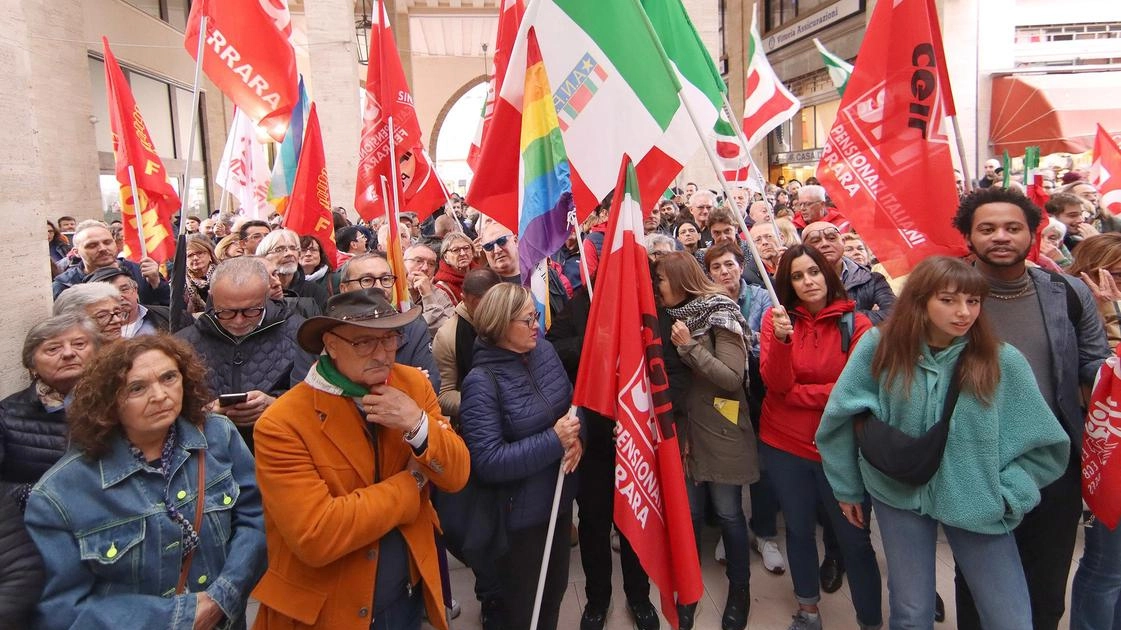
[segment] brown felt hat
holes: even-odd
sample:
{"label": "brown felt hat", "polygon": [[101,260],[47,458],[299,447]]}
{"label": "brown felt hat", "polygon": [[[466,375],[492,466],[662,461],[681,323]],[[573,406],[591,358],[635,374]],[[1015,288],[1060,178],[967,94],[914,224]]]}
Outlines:
{"label": "brown felt hat", "polygon": [[370,288],[333,295],[328,299],[324,315],[310,318],[301,324],[297,334],[298,344],[307,351],[316,354],[323,352],[323,335],[339,325],[347,324],[374,329],[388,330],[401,328],[416,319],[422,312],[418,306],[404,313],[400,313],[390,303],[383,292],[376,288]]}

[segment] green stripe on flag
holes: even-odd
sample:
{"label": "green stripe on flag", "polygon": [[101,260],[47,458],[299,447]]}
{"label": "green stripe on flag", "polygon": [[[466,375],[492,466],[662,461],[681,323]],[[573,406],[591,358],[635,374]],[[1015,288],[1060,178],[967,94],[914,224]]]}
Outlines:
{"label": "green stripe on flag", "polygon": [[668,60],[660,44],[655,38],[645,13],[635,0],[615,0],[596,2],[585,0],[551,0],[554,4],[571,18],[604,53],[661,128],[666,129],[681,105],[678,93],[680,86],[675,75],[670,72]]}
{"label": "green stripe on flag", "polygon": [[534,139],[522,153],[524,172],[523,178],[525,182],[530,182],[544,174],[554,172],[558,164],[562,162],[565,157],[565,152],[560,128],[553,128],[545,136]]}

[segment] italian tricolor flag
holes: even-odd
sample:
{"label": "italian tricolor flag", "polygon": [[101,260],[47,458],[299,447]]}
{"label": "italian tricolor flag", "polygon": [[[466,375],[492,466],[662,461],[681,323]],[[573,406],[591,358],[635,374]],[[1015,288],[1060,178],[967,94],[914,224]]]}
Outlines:
{"label": "italian tricolor flag", "polygon": [[[534,0],[528,4],[510,55],[509,64],[495,108],[492,131],[484,139],[478,171],[468,195],[468,203],[509,227],[517,226],[519,142],[525,81],[528,30],[534,27],[572,173],[572,189],[579,215],[586,216],[615,186],[618,169],[624,154],[633,156],[643,199],[657,199],[700,146],[700,138],[679,97],[682,87],[641,5],[635,0],[592,2],[588,0]],[[699,122],[712,129],[714,117]]]}
{"label": "italian tricolor flag", "polygon": [[853,70],[854,66],[826,49],[822,43],[815,37],[813,41],[823,58],[825,66],[834,85],[840,95],[843,96],[846,87]]}

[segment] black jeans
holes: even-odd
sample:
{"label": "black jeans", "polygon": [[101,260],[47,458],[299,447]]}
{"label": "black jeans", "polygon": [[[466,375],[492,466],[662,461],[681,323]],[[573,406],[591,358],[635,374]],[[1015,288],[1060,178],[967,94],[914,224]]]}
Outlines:
{"label": "black jeans", "polygon": [[431,500],[440,520],[448,552],[469,567],[475,576],[475,595],[480,602],[501,597],[502,588],[498,575],[494,554],[474,549],[467,550],[468,537],[471,532],[472,522],[468,516],[471,512],[471,502],[477,499],[477,480],[471,476],[466,487],[460,493],[446,493],[433,489]]}
{"label": "black jeans", "polygon": [[[1073,452],[1070,464],[1061,478],[1041,490],[1041,500],[1038,506],[1026,515],[1014,532],[1030,595],[1034,630],[1056,630],[1065,610],[1067,583],[1082,509],[1081,494],[1080,459],[1077,452]],[[955,581],[957,604],[957,620],[959,630],[981,630],[980,620],[968,586],[961,573],[955,569]]]}
{"label": "black jeans", "polygon": [[[509,532],[509,550],[497,562],[509,626],[510,630],[529,630],[531,623],[542,559],[548,528],[548,522]],[[559,610],[568,584],[572,515],[570,510],[559,513],[549,563],[547,570],[538,630],[557,630]]]}
{"label": "black jeans", "polygon": [[[612,593],[612,553],[610,547],[610,534],[613,524],[615,454],[610,434],[610,427],[605,424],[606,436],[599,436],[595,426],[589,418],[589,447],[581,462],[577,501],[579,508],[578,532],[581,561],[586,579],[585,590],[588,607],[606,610],[610,602]],[[626,537],[620,536],[620,559],[624,592],[628,601],[640,602],[649,601],[650,589],[649,579]],[[605,437],[607,448],[595,448],[592,443],[598,437]]]}

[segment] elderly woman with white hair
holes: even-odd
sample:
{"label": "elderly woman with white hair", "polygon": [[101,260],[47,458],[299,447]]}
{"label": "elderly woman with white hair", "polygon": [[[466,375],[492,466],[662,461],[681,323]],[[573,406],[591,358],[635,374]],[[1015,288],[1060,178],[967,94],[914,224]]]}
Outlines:
{"label": "elderly woman with white hair", "polygon": [[299,262],[301,251],[300,236],[290,229],[277,229],[262,238],[257,247],[255,254],[266,258],[274,263],[283,286],[285,296],[311,298],[321,311],[325,309],[328,296],[327,291],[318,284],[307,280]]}
{"label": "elderly woman with white hair", "polygon": [[129,309],[124,305],[122,296],[117,288],[109,284],[101,282],[90,282],[68,288],[54,301],[53,315],[71,314],[88,317],[98,328],[103,342],[114,341],[121,338],[123,326],[129,315]]}

